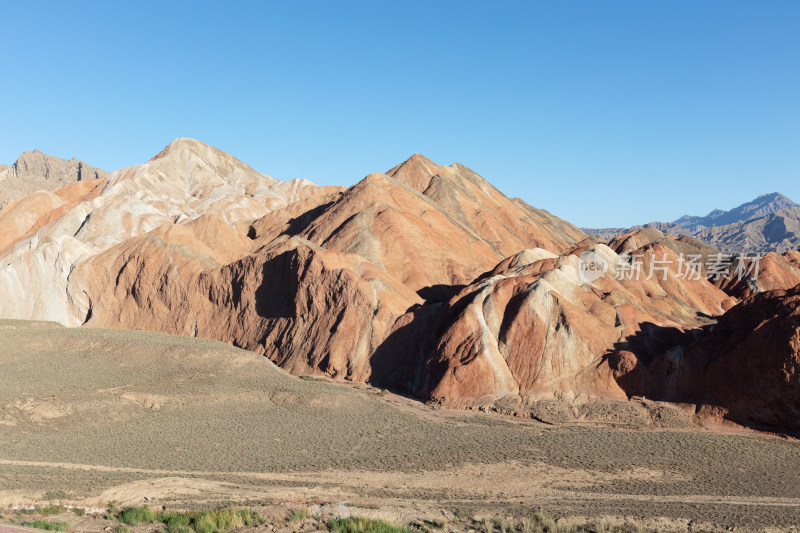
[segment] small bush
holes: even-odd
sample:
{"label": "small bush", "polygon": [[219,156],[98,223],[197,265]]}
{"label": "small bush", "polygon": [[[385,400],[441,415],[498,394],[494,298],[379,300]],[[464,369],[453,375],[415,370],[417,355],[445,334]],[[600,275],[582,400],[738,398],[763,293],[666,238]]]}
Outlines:
{"label": "small bush", "polygon": [[205,513],[194,520],[193,527],[196,533],[217,533],[216,521],[212,518],[210,514]]}
{"label": "small bush", "polygon": [[44,494],[44,499],[50,500],[65,499],[69,496],[63,491],[58,490],[60,491],[49,491]]}
{"label": "small bush", "polygon": [[111,503],[106,514],[106,520],[116,520],[121,511],[120,507],[115,503]]}
{"label": "small bush", "polygon": [[127,526],[121,525],[119,526],[118,526],[114,529],[114,533],[130,533],[130,529]]}
{"label": "small bush", "polygon": [[86,512],[86,509],[79,507],[77,507],[73,509],[73,510],[76,515],[80,517],[84,516]]}
{"label": "small bush", "polygon": [[240,510],[240,514],[241,513],[246,526],[251,526],[264,524],[266,521],[256,510]]}
{"label": "small bush", "polygon": [[157,514],[146,506],[129,508],[122,511],[119,515],[118,519],[122,522],[131,526],[136,526],[141,523],[149,523],[157,521]]}
{"label": "small bush", "polygon": [[263,522],[260,516],[255,511],[243,509],[228,508],[220,510],[204,512],[192,516],[191,525],[196,533],[212,533],[223,532],[244,526],[256,525]]}
{"label": "small bush", "polygon": [[173,527],[190,526],[191,522],[191,516],[187,513],[183,513],[176,511],[166,511],[159,513],[158,520],[169,527]]}
{"label": "small bush", "polygon": [[65,522],[56,522],[45,520],[35,520],[33,521],[25,522],[21,525],[28,527],[45,530],[51,531],[55,531],[65,533],[68,529],[68,524]]}
{"label": "small bush", "polygon": [[168,526],[166,530],[161,530],[167,533],[195,533],[191,527],[185,526]]}
{"label": "small bush", "polygon": [[337,518],[329,520],[327,524],[328,528],[337,533],[416,533],[412,529],[396,526],[380,520],[372,520],[360,517],[351,517],[347,518]]}
{"label": "small bush", "polygon": [[299,521],[310,517],[310,514],[307,509],[296,509],[291,512],[288,518],[289,523],[294,523]]}
{"label": "small bush", "polygon": [[239,511],[234,509],[225,509],[219,511],[213,512],[212,515],[214,517],[216,524],[218,530],[225,531],[245,526],[243,514]]}

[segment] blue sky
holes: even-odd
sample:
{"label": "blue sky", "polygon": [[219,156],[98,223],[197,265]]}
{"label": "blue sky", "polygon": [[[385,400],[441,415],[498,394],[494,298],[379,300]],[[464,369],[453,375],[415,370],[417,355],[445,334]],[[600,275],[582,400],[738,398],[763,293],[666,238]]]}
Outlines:
{"label": "blue sky", "polygon": [[10,165],[23,150],[36,148],[61,157],[75,157],[109,170],[146,161],[175,137],[195,137],[229,152],[262,172],[284,179],[304,177],[321,184],[352,184],[374,170],[384,171],[418,151],[440,163],[463,162],[510,196],[517,196],[582,226],[623,226],[732,207],[763,193],[779,191],[800,202],[800,2],[675,1],[421,2],[234,2],[232,7],[212,2],[20,2],[0,0],[0,113],[0,162]]}

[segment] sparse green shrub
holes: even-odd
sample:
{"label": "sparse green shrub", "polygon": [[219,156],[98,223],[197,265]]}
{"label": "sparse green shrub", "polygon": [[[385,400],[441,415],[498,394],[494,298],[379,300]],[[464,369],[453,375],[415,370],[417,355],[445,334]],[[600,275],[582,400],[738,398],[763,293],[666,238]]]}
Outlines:
{"label": "sparse green shrub", "polygon": [[176,511],[165,511],[158,514],[158,520],[169,527],[173,527],[190,526],[192,518],[190,514]]}
{"label": "sparse green shrub", "polygon": [[106,516],[106,520],[116,520],[121,511],[120,507],[115,503],[111,503],[107,511]]}
{"label": "sparse green shrub", "polygon": [[165,533],[194,533],[194,531],[191,527],[185,526],[168,526],[165,530],[161,530]]}
{"label": "sparse green shrub", "polygon": [[149,523],[157,521],[157,516],[155,512],[145,506],[129,508],[121,512],[118,519],[122,522],[131,526],[136,526],[141,523]]}
{"label": "sparse green shrub", "polygon": [[196,518],[193,522],[193,529],[198,533],[216,533],[217,531],[216,523],[212,516],[208,513],[204,513]]}
{"label": "sparse green shrub", "polygon": [[122,525],[118,525],[114,530],[113,529],[114,533],[130,533],[130,529],[126,526]]}
{"label": "sparse green shrub", "polygon": [[360,517],[350,517],[346,518],[337,518],[329,520],[327,524],[328,528],[337,533],[416,533],[411,529],[393,525],[381,520],[372,520]]}
{"label": "sparse green shrub", "polygon": [[220,510],[204,512],[192,516],[191,525],[196,533],[210,533],[223,532],[244,526],[256,525],[264,522],[258,514],[254,510],[229,508]]}
{"label": "sparse green shrub", "polygon": [[40,506],[30,509],[23,509],[19,510],[19,514],[30,515],[38,515],[49,516],[56,515],[62,512],[63,508],[60,506]]}
{"label": "sparse green shrub", "polygon": [[57,522],[45,520],[35,520],[33,521],[25,522],[21,525],[28,527],[45,530],[51,531],[55,531],[65,533],[68,529],[68,524],[65,522]]}
{"label": "sparse green shrub", "polygon": [[63,491],[58,490],[60,491],[49,491],[44,494],[44,499],[50,500],[65,499],[69,496]]}
{"label": "sparse green shrub", "polygon": [[294,523],[299,521],[310,517],[310,514],[307,509],[296,509],[292,510],[288,518],[289,523]]}
{"label": "sparse green shrub", "polygon": [[255,510],[230,508],[200,512],[188,511],[184,512],[175,510],[158,512],[152,510],[145,506],[129,508],[122,510],[113,505],[109,510],[108,516],[113,516],[117,519],[131,526],[135,526],[141,523],[148,523],[161,522],[167,527],[158,533],[223,533],[240,527],[258,525],[264,523],[263,519]]}
{"label": "sparse green shrub", "polygon": [[81,517],[85,515],[86,511],[85,509],[80,507],[73,508],[73,510],[77,516]]}
{"label": "sparse green shrub", "polygon": [[221,531],[225,531],[245,526],[243,514],[239,510],[233,509],[224,509],[218,511],[212,512],[212,516],[215,520],[217,529]]}

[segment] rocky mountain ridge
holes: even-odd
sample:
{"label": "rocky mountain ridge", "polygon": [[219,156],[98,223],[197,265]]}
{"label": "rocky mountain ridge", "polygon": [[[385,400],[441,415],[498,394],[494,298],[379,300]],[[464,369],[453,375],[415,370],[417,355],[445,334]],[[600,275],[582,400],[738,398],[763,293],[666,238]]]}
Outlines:
{"label": "rocky mountain ridge", "polygon": [[705,216],[695,216],[685,215],[672,222],[653,222],[629,228],[604,228],[600,229],[582,228],[587,233],[610,242],[619,235],[651,227],[676,236],[690,235],[723,252],[752,254],[772,252],[782,253],[800,248],[800,206],[787,197],[777,192],[760,196],[754,200],[740,205],[728,211],[716,209]]}
{"label": "rocky mountain ridge", "polygon": [[[653,361],[668,360],[675,369],[685,368],[675,352],[706,336],[717,319],[742,305],[739,300],[767,290],[787,290],[800,282],[794,255],[765,257],[764,279],[691,279],[680,273],[680,255],[716,252],[688,235],[677,239],[653,228],[632,232],[603,245],[551,213],[508,198],[463,164],[439,165],[418,154],[384,173],[372,173],[351,187],[319,187],[305,180],[283,182],[258,172],[228,154],[193,139],[178,139],[149,161],[97,179],[69,184],[52,192],[38,192],[0,210],[0,318],[51,320],[70,326],[140,329],[217,339],[261,353],[292,374],[316,374],[398,388],[431,402],[457,407],[494,406],[543,419],[554,404],[562,414],[594,402],[612,401],[622,405],[640,390],[632,385],[648,379],[645,390],[662,390],[671,401],[704,403],[732,397],[720,381],[713,398],[693,395],[691,388],[650,367]],[[766,412],[715,404],[713,415],[756,424],[785,423]],[[626,276],[628,255],[642,256],[644,266],[658,259],[669,265],[658,275]],[[582,276],[584,255],[600,258],[609,270],[593,280]],[[791,345],[774,353],[779,360],[790,360],[795,352]],[[788,388],[800,387],[798,371],[787,376]],[[761,390],[755,385],[738,391],[744,398]]]}
{"label": "rocky mountain ridge", "polygon": [[0,208],[40,190],[51,191],[72,183],[102,178],[108,173],[104,170],[95,168],[74,158],[66,160],[53,156],[44,154],[37,150],[24,152],[11,166],[0,165]]}

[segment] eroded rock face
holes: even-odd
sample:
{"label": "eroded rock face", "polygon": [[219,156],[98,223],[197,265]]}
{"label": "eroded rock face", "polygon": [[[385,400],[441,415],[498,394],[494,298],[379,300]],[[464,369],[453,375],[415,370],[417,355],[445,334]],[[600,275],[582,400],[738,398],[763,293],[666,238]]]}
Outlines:
{"label": "eroded rock face", "polygon": [[[217,339],[264,354],[288,371],[297,374],[322,373],[335,377],[363,381],[370,377],[369,355],[386,335],[388,327],[411,306],[421,302],[415,293],[360,257],[322,249],[298,238],[290,239],[225,265],[220,264],[173,240],[169,242],[154,232],[125,242],[82,264],[73,275],[71,282],[85,289],[86,325],[92,327],[114,327],[151,330]],[[219,231],[205,245],[210,251],[233,237]],[[193,238],[207,237],[202,228],[191,227]]]}
{"label": "eroded rock face", "polygon": [[[795,430],[800,429],[800,286],[790,290],[764,292],[748,298],[725,313],[716,325],[684,333],[654,328],[650,336],[661,340],[661,344],[653,343],[637,357],[628,352],[618,352],[611,357],[609,363],[618,381],[628,394],[666,401],[697,404],[699,413],[703,411],[747,425],[766,426]],[[663,342],[671,334],[669,342]]]}
{"label": "eroded rock face", "polygon": [[[648,244],[638,251],[647,262],[651,256],[672,258],[672,269],[650,277],[644,271],[639,278],[619,276],[616,267],[623,259],[603,244],[583,243],[569,253],[557,255],[542,249],[526,250],[508,258],[444,302],[432,303],[410,311],[376,354],[376,366],[407,357],[408,374],[387,374],[387,383],[413,390],[422,397],[456,406],[489,398],[517,395],[525,400],[561,399],[569,403],[594,398],[626,399],[629,395],[614,379],[620,374],[608,365],[608,356],[620,350],[630,350],[632,367],[639,363],[636,353],[644,351],[633,341],[652,326],[683,333],[709,324],[731,304],[731,298],[704,279],[687,281],[678,275],[674,251],[664,246]],[[580,276],[580,255],[589,250],[603,258],[611,268],[606,275],[588,282]]]}
{"label": "eroded rock face", "polygon": [[0,209],[12,202],[23,198],[37,191],[51,191],[72,183],[101,179],[107,175],[106,171],[92,167],[85,163],[74,158],[66,160],[35,150],[31,152],[24,152],[11,167],[0,165]]}
{"label": "eroded rock face", "polygon": [[713,282],[727,293],[738,298],[743,298],[766,291],[790,289],[800,284],[800,251],[790,251],[779,255],[773,252],[767,253],[756,262],[752,260],[744,260],[741,265],[735,260],[726,276]]}
{"label": "eroded rock face", "polygon": [[746,424],[760,424],[800,430],[800,286],[787,291],[774,291],[756,295],[746,300],[726,313],[708,336],[689,350],[687,357],[708,361],[705,384],[709,395],[706,403],[724,407],[733,419]]}

